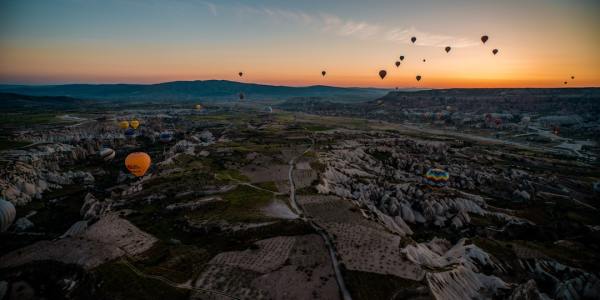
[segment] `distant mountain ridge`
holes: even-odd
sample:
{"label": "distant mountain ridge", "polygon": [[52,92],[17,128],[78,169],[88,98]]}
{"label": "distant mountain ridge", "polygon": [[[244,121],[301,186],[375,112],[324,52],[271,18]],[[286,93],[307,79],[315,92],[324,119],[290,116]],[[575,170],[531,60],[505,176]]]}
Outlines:
{"label": "distant mountain ridge", "polygon": [[220,80],[206,80],[204,81],[178,81],[153,84],[74,84],[37,86],[13,85],[0,85],[0,92],[37,96],[63,96],[84,99],[107,100],[189,100],[201,98],[212,98],[216,100],[237,97],[238,93],[243,93],[251,100],[253,96],[270,97],[299,97],[359,95],[378,97],[385,95],[390,90],[373,88],[351,88],[335,87],[319,85],[302,87],[278,86]]}

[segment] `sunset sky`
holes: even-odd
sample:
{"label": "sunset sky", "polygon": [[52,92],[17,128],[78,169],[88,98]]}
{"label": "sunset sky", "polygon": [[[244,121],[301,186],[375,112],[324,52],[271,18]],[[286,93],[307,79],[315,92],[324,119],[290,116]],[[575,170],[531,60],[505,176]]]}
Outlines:
{"label": "sunset sky", "polygon": [[[39,84],[72,83],[153,83],[179,80],[238,79],[237,72],[244,71],[244,82],[301,86],[319,84],[341,86],[406,87],[531,87],[564,86],[562,81],[569,81],[568,86],[600,86],[600,0],[423,0],[403,1],[313,0],[309,1],[89,0],[0,0],[0,83]],[[407,57],[398,69],[393,65],[401,54]],[[380,69],[388,70],[388,77],[381,81],[377,75]],[[484,33],[491,37],[484,46],[479,39]],[[452,51],[446,55],[444,46],[452,46]],[[418,39],[415,45],[409,41],[412,35]],[[498,56],[491,55],[494,48],[499,48]],[[320,70],[327,70],[327,77],[321,77]],[[415,79],[417,73],[424,78],[417,83]]]}

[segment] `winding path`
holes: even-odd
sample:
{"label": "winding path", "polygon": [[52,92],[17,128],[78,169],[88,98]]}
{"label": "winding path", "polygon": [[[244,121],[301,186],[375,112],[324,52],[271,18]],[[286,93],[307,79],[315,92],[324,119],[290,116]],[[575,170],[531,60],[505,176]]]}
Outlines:
{"label": "winding path", "polygon": [[314,139],[311,138],[311,145],[301,154],[292,158],[289,162],[290,168],[288,173],[290,186],[290,204],[295,212],[306,222],[312,226],[315,230],[323,239],[328,249],[330,256],[341,295],[343,300],[351,300],[352,298],[346,287],[341,271],[339,262],[336,256],[336,251],[330,238],[324,230],[310,219],[308,219],[296,201],[295,192],[295,185],[293,179],[293,171],[296,160],[312,149],[314,145]]}

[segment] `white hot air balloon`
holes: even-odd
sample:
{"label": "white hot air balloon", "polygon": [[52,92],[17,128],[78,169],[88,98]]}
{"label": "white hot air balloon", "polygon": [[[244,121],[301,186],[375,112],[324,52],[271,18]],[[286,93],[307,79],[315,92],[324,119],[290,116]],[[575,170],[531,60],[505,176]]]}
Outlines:
{"label": "white hot air balloon", "polygon": [[115,152],[113,149],[107,148],[102,148],[99,152],[99,156],[105,161],[109,161],[115,158]]}
{"label": "white hot air balloon", "polygon": [[7,230],[13,222],[16,216],[16,210],[13,204],[10,202],[2,198],[0,198],[0,232],[3,232]]}

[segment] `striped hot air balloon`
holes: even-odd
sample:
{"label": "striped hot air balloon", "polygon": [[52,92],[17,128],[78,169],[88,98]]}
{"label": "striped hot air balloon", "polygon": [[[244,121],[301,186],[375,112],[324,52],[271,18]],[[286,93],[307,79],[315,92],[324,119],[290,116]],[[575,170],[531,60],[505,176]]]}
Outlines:
{"label": "striped hot air balloon", "polygon": [[115,152],[113,149],[109,148],[102,148],[98,153],[99,156],[105,161],[109,161],[115,158]]}
{"label": "striped hot air balloon", "polygon": [[429,169],[425,175],[425,183],[431,186],[436,187],[444,187],[448,184],[449,178],[449,173],[441,169],[433,168]]}
{"label": "striped hot air balloon", "polygon": [[0,232],[3,232],[7,230],[13,222],[16,216],[16,210],[13,204],[10,202],[2,198],[0,198]]}

